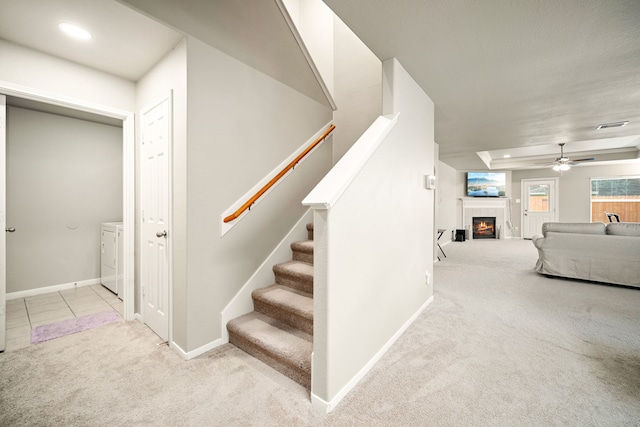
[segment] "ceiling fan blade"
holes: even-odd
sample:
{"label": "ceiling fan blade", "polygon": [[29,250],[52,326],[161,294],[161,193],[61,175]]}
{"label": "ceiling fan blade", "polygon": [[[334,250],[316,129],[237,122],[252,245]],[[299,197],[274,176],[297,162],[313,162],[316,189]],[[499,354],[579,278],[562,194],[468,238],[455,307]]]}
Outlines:
{"label": "ceiling fan blade", "polygon": [[581,163],[595,160],[595,158],[587,158],[583,159],[578,159],[573,161],[567,162],[572,166],[580,165]]}
{"label": "ceiling fan blade", "polygon": [[574,162],[579,162],[592,161],[596,159],[593,157],[589,157],[591,158],[576,159],[571,161]]}

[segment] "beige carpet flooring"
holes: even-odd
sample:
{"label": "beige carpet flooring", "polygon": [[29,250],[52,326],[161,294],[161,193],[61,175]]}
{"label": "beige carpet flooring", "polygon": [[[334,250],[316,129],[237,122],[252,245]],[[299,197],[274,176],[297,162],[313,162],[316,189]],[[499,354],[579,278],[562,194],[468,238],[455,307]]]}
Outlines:
{"label": "beige carpet flooring", "polygon": [[640,290],[542,277],[532,271],[537,255],[531,242],[519,240],[452,242],[444,247],[447,255],[435,268],[435,300],[364,379],[328,417],[312,410],[306,389],[228,344],[185,363],[139,322],[119,322],[0,355],[0,426],[9,426],[341,426],[640,426]]}

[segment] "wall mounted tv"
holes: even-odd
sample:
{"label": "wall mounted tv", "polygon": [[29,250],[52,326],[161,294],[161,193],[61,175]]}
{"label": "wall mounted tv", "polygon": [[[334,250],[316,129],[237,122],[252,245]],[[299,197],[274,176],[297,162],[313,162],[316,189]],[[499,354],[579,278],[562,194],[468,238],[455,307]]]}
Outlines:
{"label": "wall mounted tv", "polygon": [[468,172],[467,175],[467,188],[466,186],[467,197],[502,197],[506,196],[506,172]]}

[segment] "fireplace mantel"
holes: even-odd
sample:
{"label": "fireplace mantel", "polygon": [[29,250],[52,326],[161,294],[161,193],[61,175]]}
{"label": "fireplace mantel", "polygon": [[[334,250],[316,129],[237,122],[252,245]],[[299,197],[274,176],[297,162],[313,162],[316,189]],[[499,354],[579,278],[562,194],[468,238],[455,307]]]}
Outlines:
{"label": "fireplace mantel", "polygon": [[496,217],[496,226],[499,239],[509,238],[506,227],[506,223],[509,218],[509,214],[510,198],[483,198],[465,197],[460,199],[462,210],[461,220],[463,229],[469,230],[468,236],[471,238],[472,217]]}

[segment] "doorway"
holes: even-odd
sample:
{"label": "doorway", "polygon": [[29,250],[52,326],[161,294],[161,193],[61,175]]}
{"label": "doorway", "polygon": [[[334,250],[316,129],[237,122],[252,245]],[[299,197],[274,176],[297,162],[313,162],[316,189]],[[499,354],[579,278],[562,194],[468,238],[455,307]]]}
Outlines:
{"label": "doorway", "polygon": [[521,181],[523,202],[522,207],[522,227],[524,239],[530,239],[536,234],[542,234],[542,224],[546,222],[557,222],[559,217],[558,212],[558,195],[559,178],[548,178],[546,179],[524,179]]}
{"label": "doorway", "polygon": [[[0,194],[0,207],[4,206],[6,198],[4,191],[6,170],[5,149],[5,130],[6,118],[5,95],[55,106],[63,107],[78,111],[101,115],[122,121],[123,155],[123,222],[125,227],[123,248],[124,252],[123,261],[123,284],[124,320],[134,320],[134,288],[133,273],[134,259],[135,177],[135,165],[134,113],[87,102],[67,99],[29,88],[15,86],[5,82],[0,82],[0,97],[2,101],[0,111],[0,128],[2,135],[0,139],[2,156],[0,160],[0,174],[2,181],[0,186],[3,190]],[[0,326],[3,330],[0,334],[0,349],[4,349],[5,335],[6,291],[6,236],[0,240]],[[6,229],[6,222],[5,209],[1,209],[0,224]]]}
{"label": "doorway", "polygon": [[158,102],[142,110],[140,120],[141,135],[140,162],[140,182],[141,258],[140,267],[141,311],[144,323],[166,342],[170,341],[171,333],[170,323],[171,311],[171,248],[172,235],[170,227],[171,221],[171,153],[172,96],[170,94]]}

